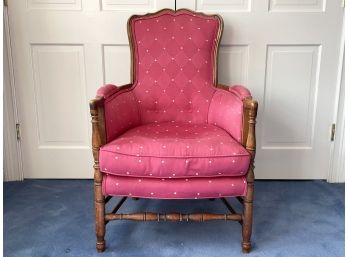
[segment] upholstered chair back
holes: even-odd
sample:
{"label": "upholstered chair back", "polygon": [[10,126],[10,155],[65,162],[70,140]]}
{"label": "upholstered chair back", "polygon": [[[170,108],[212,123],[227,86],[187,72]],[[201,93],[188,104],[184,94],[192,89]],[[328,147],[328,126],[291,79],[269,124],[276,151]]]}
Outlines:
{"label": "upholstered chair back", "polygon": [[132,16],[129,21],[129,34],[132,47],[133,69],[133,90],[134,97],[137,102],[141,124],[157,122],[167,122],[180,121],[192,123],[206,123],[208,119],[208,109],[215,91],[216,75],[216,56],[222,28],[222,21],[217,15],[209,16],[201,14],[197,14],[184,10],[176,11],[166,10],[158,13],[146,16]]}

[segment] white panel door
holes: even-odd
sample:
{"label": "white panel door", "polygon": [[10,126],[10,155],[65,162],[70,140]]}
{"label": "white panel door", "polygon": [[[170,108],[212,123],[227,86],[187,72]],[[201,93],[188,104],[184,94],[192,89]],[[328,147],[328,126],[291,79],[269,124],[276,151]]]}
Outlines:
{"label": "white panel door", "polygon": [[175,0],[71,0],[67,1],[57,0],[10,0],[8,4],[9,21],[13,58],[15,81],[21,124],[24,178],[89,178],[93,176],[92,168],[91,137],[89,112],[88,105],[89,99],[93,98],[98,87],[105,83],[112,83],[118,85],[130,83],[130,56],[126,26],[127,20],[132,14],[151,12],[164,8],[174,8]]}
{"label": "white panel door", "polygon": [[229,85],[238,84],[243,84],[250,88],[254,97],[259,103],[257,131],[256,177],[266,179],[326,179],[328,175],[332,143],[330,139],[331,125],[334,119],[334,113],[339,82],[338,76],[340,55],[342,46],[341,39],[344,10],[342,6],[342,0],[295,0],[196,0],[189,1],[177,0],[177,8],[187,8],[203,12],[220,14],[224,20],[224,29],[219,56],[219,82]]}

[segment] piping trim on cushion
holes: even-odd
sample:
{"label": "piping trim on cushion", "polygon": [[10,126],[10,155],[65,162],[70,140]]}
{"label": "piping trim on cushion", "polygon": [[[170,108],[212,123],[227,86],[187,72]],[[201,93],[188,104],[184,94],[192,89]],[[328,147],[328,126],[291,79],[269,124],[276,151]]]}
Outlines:
{"label": "piping trim on cushion", "polygon": [[[171,158],[178,159],[197,158],[226,158],[242,156],[250,156],[250,154],[248,152],[247,154],[243,154],[227,155],[216,155],[198,156],[192,156],[188,155],[184,156],[166,156],[148,155],[142,155],[139,157],[148,157],[161,158]],[[119,153],[121,152],[107,150],[101,149],[101,151],[112,153],[116,153],[120,155],[135,157],[138,157],[140,156],[135,155],[131,154]]]}

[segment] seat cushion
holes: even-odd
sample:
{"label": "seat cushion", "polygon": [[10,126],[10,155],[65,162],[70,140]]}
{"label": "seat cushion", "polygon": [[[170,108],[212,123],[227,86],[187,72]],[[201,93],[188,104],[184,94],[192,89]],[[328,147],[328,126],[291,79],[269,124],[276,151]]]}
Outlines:
{"label": "seat cushion", "polygon": [[105,195],[150,198],[163,199],[189,199],[212,198],[226,197],[245,196],[246,192],[246,181],[245,176],[237,177],[226,177],[204,178],[177,178],[173,179],[147,178],[142,178],[119,176],[104,174],[102,187],[104,196]]}
{"label": "seat cushion", "polygon": [[124,176],[167,178],[209,177],[230,176],[241,176],[246,173],[249,165],[250,157],[249,153],[223,129],[209,124],[195,124],[185,123],[169,122],[155,124],[155,123],[139,126],[128,131],[113,141],[103,146],[100,151],[100,165],[102,172],[110,174]]}

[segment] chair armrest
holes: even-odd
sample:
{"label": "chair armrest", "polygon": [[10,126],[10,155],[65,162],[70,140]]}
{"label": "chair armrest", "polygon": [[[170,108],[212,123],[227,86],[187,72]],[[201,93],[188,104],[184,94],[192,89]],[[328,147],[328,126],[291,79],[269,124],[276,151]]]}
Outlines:
{"label": "chair armrest", "polygon": [[120,88],[112,84],[106,84],[98,89],[96,95],[97,97],[101,97],[105,98],[105,99],[109,97],[113,94],[119,91],[120,89]]}
{"label": "chair armrest", "polygon": [[[113,140],[126,131],[140,124],[140,120],[137,101],[132,91],[132,85],[128,84],[120,87],[114,85],[108,84],[101,87],[97,90],[97,95],[95,99],[91,101],[91,113],[92,111],[92,107],[97,110],[98,116],[98,127],[97,125],[101,146]],[[93,135],[95,132],[93,129]]]}
{"label": "chair armrest", "polygon": [[256,125],[256,121],[258,105],[258,102],[250,98],[243,99],[243,125],[242,140],[242,144],[249,152],[251,154],[252,160],[254,159],[256,148],[256,133],[255,129]]}
{"label": "chair armrest", "polygon": [[243,143],[244,141],[245,135],[243,134],[244,130],[243,122],[244,118],[244,100],[251,99],[251,95],[249,90],[243,86],[237,85],[230,87],[223,85],[218,85],[218,88],[214,94],[209,108],[208,117],[208,122],[224,129],[237,141],[245,146]]}
{"label": "chair armrest", "polygon": [[241,85],[236,85],[229,87],[229,91],[234,94],[241,100],[243,100],[247,98],[251,98],[251,94],[249,90],[245,87]]}

